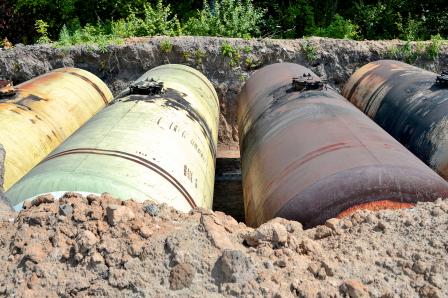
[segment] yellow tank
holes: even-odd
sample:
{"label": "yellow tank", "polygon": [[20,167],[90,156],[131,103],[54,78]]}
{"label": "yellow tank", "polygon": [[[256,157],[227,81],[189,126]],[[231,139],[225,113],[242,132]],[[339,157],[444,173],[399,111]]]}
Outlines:
{"label": "yellow tank", "polygon": [[112,94],[106,85],[96,76],[86,71],[75,68],[62,68],[43,75],[12,88],[5,84],[0,90],[0,142],[4,147],[6,152],[4,184],[4,189],[7,190],[74,132],[100,110],[105,107],[112,98]]}
{"label": "yellow tank", "polygon": [[85,125],[6,193],[7,197],[16,208],[20,207],[24,199],[51,192],[59,195],[67,191],[98,194],[106,192],[123,199],[133,198],[138,201],[150,199],[168,204],[182,211],[187,211],[196,206],[207,208],[212,207],[218,126],[219,104],[216,92],[210,82],[199,72],[189,67],[180,65],[163,65],[147,72],[125,91],[106,108],[96,115]]}

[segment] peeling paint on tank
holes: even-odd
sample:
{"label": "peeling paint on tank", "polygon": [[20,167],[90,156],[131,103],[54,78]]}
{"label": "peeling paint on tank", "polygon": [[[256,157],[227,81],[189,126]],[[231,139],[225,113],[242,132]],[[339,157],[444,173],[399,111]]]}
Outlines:
{"label": "peeling paint on tank", "polygon": [[114,100],[114,103],[119,102],[139,101],[148,102],[157,102],[166,107],[170,107],[177,110],[185,112],[187,115],[187,117],[196,122],[200,125],[204,138],[208,141],[209,145],[209,149],[214,159],[216,159],[217,146],[213,140],[213,134],[210,128],[206,123],[206,119],[202,116],[193,108],[191,104],[186,98],[188,94],[179,92],[171,88],[167,88],[162,94],[158,95],[144,96],[146,95],[130,95],[123,98],[121,97]]}

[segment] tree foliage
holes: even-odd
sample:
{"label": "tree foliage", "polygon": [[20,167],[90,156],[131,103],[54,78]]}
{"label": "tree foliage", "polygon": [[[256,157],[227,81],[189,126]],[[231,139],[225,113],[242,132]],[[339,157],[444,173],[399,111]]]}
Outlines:
{"label": "tree foliage", "polygon": [[[61,33],[65,37],[75,35],[85,40],[91,32],[124,37],[146,35],[177,35],[181,34],[247,37],[297,38],[315,35],[339,38],[362,39],[380,39],[427,40],[438,34],[443,38],[448,38],[448,0],[442,0],[318,0],[187,0],[181,1],[163,0],[3,0],[0,4],[2,15],[0,19],[0,39],[6,37],[14,43],[20,42],[27,43],[42,41],[43,34],[39,30],[45,27],[45,37],[56,41]],[[35,27],[37,20],[41,20],[40,27]]]}
{"label": "tree foliage", "polygon": [[191,35],[213,36],[234,37],[248,37],[260,34],[258,24],[263,16],[263,11],[254,7],[251,0],[222,0],[216,2],[213,10],[205,0],[203,4],[203,9],[198,11],[197,14],[190,17],[186,24],[185,31]]}

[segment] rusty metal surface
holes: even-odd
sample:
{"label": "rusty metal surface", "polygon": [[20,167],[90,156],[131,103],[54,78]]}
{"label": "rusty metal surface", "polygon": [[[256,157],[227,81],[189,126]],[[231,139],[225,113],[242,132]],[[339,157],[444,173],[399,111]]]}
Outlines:
{"label": "rusty metal surface", "polygon": [[315,76],[311,71],[299,65],[287,63],[269,65],[255,72],[246,84],[239,96],[238,120],[242,161],[242,173],[246,220],[249,225],[255,226],[276,217],[298,220],[308,227],[323,223],[327,219],[333,217],[354,206],[371,202],[388,200],[407,203],[432,200],[448,194],[448,186],[446,182],[389,135],[334,90],[326,86],[322,90],[294,91],[292,87],[292,79],[305,73]]}
{"label": "rusty metal surface", "polygon": [[0,100],[5,97],[11,96],[15,94],[15,90],[12,82],[13,81],[0,79]]}
{"label": "rusty metal surface", "polygon": [[414,207],[416,203],[406,203],[398,202],[387,200],[382,200],[380,201],[370,202],[362,204],[357,205],[345,210],[339,214],[338,213],[337,218],[343,218],[348,216],[356,212],[361,209],[364,210],[376,211],[387,210],[405,209]]}
{"label": "rusty metal surface", "polygon": [[355,72],[344,87],[343,94],[348,99],[418,157],[446,179],[448,178],[448,88],[444,83],[444,77],[401,62],[389,60],[381,60],[366,65]]}

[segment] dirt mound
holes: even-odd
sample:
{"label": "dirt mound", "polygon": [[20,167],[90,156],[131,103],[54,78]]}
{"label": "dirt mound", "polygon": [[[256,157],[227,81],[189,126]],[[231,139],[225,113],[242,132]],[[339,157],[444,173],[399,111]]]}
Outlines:
{"label": "dirt mound", "polygon": [[331,219],[325,225],[304,231],[300,223],[277,218],[254,230],[222,213],[197,209],[185,214],[168,207],[148,201],[142,204],[131,201],[122,202],[107,195],[83,197],[74,193],[66,193],[59,201],[48,195],[27,204],[14,221],[2,221],[0,229],[0,268],[1,274],[0,293],[7,296],[46,297],[60,296],[64,297],[92,295],[113,297],[132,296],[202,296],[331,297],[442,297],[448,295],[448,200],[439,200],[434,203],[420,203],[413,209],[379,212],[359,211],[344,219]]}

